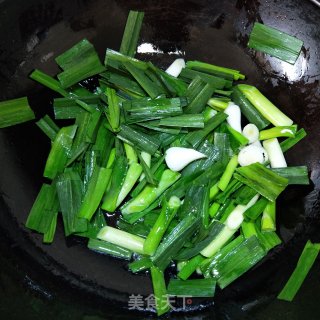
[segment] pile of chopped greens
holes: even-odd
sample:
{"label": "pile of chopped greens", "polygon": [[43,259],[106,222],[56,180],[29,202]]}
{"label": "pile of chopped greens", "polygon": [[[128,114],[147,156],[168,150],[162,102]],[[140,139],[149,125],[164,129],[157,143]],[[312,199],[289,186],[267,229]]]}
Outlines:
{"label": "pile of chopped greens", "polygon": [[[156,301],[158,316],[170,310],[166,300],[168,295],[185,295],[197,297],[213,297],[217,284],[222,290],[267,256],[268,252],[282,242],[276,232],[276,204],[278,196],[291,184],[309,184],[308,173],[306,166],[288,167],[283,154],[306,136],[306,132],[299,128],[255,87],[237,82],[246,79],[239,71],[198,61],[189,61],[178,70],[176,77],[149,62],[134,58],[144,13],[131,11],[128,18],[119,52],[107,48],[103,65],[92,44],[85,39],[54,59],[62,71],[54,78],[39,70],[33,71],[30,77],[60,95],[52,101],[56,123],[48,114],[35,123],[46,134],[51,144],[43,175],[49,182],[43,184],[26,221],[26,227],[43,235],[43,243],[53,242],[58,218],[62,218],[65,236],[71,235],[88,238],[88,249],[130,261],[127,268],[134,273],[150,270]],[[35,118],[26,98],[0,102],[0,128],[31,120]],[[295,279],[291,279],[278,297],[291,300],[298,288]],[[319,250],[319,245],[308,244],[302,255],[312,264]],[[172,261],[177,265],[177,273],[167,284],[163,274]],[[81,81],[94,76],[98,81],[97,87],[90,91],[83,86]],[[109,226],[106,213],[117,216],[117,226]],[[295,276],[301,284],[307,272],[298,269]],[[73,119],[73,124],[60,127],[59,120]],[[254,48],[254,36],[250,43]],[[248,122],[248,127],[241,129]]]}

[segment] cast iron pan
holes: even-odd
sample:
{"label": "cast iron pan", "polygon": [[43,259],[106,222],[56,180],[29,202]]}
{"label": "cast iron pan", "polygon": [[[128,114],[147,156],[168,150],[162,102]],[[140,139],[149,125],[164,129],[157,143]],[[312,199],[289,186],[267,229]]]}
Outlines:
{"label": "cast iron pan", "polygon": [[[185,1],[61,0],[50,1],[28,0],[0,0],[0,100],[28,95],[38,118],[51,110],[52,93],[27,78],[35,67],[53,75],[58,71],[53,58],[85,37],[92,41],[102,58],[106,47],[118,49],[129,9],[144,10],[146,14],[140,43],[152,43],[160,54],[139,53],[139,59],[150,59],[164,68],[178,56],[173,53],[179,52],[187,59],[197,59],[241,70],[248,76],[249,83],[256,85],[278,106],[308,132],[308,137],[288,153],[289,165],[307,164],[310,171],[311,187],[289,187],[279,201],[278,228],[284,243],[256,267],[224,290],[217,292],[214,302],[200,299],[193,300],[187,308],[171,314],[171,318],[190,319],[318,319],[320,312],[320,270],[318,261],[293,304],[277,301],[275,297],[292,271],[306,239],[320,241],[319,192],[320,91],[319,86],[320,10],[307,0],[237,1],[189,0]],[[9,319],[31,318],[92,319],[141,319],[153,316],[149,311],[127,311],[129,294],[149,295],[152,289],[149,276],[144,274],[134,275],[127,271],[125,262],[89,251],[82,241],[72,238],[65,239],[60,222],[54,243],[50,246],[41,244],[41,236],[25,229],[24,223],[42,182],[42,173],[50,145],[47,139],[33,123],[0,130],[0,236],[2,269],[16,279],[16,286],[29,287],[26,293],[30,299],[35,297],[43,302],[30,309],[22,293],[18,302],[12,298],[6,284],[6,276],[2,276],[0,312]],[[302,53],[294,66],[246,49],[246,43],[254,21],[259,21],[294,35],[305,41]],[[20,309],[14,306],[24,300]]]}

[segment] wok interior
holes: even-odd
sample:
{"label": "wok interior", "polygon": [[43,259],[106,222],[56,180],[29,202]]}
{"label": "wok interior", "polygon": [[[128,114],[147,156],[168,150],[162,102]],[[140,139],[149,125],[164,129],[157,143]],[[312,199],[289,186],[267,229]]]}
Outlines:
{"label": "wok interior", "polygon": [[[130,9],[145,10],[146,16],[140,43],[151,43],[159,53],[139,52],[137,58],[150,60],[164,68],[181,53],[188,60],[201,60],[241,70],[248,78],[248,83],[258,86],[271,100],[308,132],[308,137],[287,153],[288,165],[308,165],[313,183],[309,186],[290,186],[279,199],[278,214],[278,229],[285,244],[275,250],[261,263],[223,291],[217,293],[213,306],[211,300],[195,299],[190,308],[198,316],[216,315],[219,319],[230,315],[234,318],[252,314],[261,319],[274,310],[278,311],[272,316],[276,320],[284,312],[292,314],[293,320],[298,314],[299,300],[290,305],[274,301],[274,297],[288,277],[306,240],[320,241],[317,230],[319,226],[318,202],[319,198],[319,153],[317,146],[320,136],[317,126],[320,115],[318,108],[320,97],[319,81],[320,67],[317,63],[319,52],[320,34],[317,30],[320,13],[306,1],[289,1],[261,3],[254,1],[210,1],[175,1],[171,3],[160,1],[64,1],[53,2],[35,1],[30,2],[0,3],[7,11],[1,32],[0,59],[1,100],[27,95],[38,117],[48,113],[52,115],[52,93],[28,79],[28,75],[35,67],[54,75],[58,70],[53,58],[85,37],[92,41],[102,59],[106,48],[118,49],[127,14]],[[17,244],[24,257],[34,266],[27,274],[42,274],[39,280],[43,287],[50,286],[63,297],[66,291],[76,293],[76,304],[82,307],[97,305],[102,315],[105,311],[119,313],[119,307],[124,319],[129,294],[140,294],[146,298],[152,291],[150,276],[143,274],[134,275],[127,271],[125,262],[89,251],[82,240],[71,238],[65,239],[61,222],[53,245],[43,245],[40,236],[25,229],[24,222],[43,180],[42,175],[46,157],[50,147],[49,141],[32,122],[0,131],[0,162],[3,168],[0,183],[1,200],[0,204],[1,226],[5,231],[2,236]],[[283,30],[304,40],[304,48],[296,64],[292,66],[270,57],[249,51],[245,46],[254,21],[260,21]],[[307,301],[308,293],[313,302],[304,315],[318,307],[310,280],[300,302]]]}

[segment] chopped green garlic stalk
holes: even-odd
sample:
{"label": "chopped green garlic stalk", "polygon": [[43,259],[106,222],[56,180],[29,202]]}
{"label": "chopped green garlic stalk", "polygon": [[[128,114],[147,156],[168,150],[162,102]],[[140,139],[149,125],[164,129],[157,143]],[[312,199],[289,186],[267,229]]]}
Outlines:
{"label": "chopped green garlic stalk", "polygon": [[118,207],[126,197],[129,193],[137,181],[140,176],[142,172],[142,166],[138,163],[134,162],[130,164],[124,181],[119,194],[117,200],[116,206]]}
{"label": "chopped green garlic stalk", "polygon": [[207,122],[217,114],[217,111],[213,109],[210,107],[206,107],[203,113],[204,119],[205,124]]}
{"label": "chopped green garlic stalk", "polygon": [[230,214],[225,222],[225,226],[218,235],[214,238],[212,242],[200,252],[203,256],[207,257],[211,257],[225,245],[240,227],[244,219],[244,212],[256,203],[259,197],[258,193],[251,199],[247,205],[237,205]]}
{"label": "chopped green garlic stalk", "polygon": [[294,138],[297,131],[297,125],[293,125],[291,126],[281,126],[275,127],[268,129],[260,131],[259,138],[261,140],[265,140],[274,138],[283,137]]}
{"label": "chopped green garlic stalk", "polygon": [[183,68],[185,68],[186,65],[184,59],[180,58],[178,59],[177,59],[166,69],[166,73],[174,77],[178,77],[180,74]]}
{"label": "chopped green garlic stalk", "polygon": [[270,164],[272,168],[278,168],[287,167],[287,164],[280,145],[277,138],[267,140],[263,141],[263,146],[267,153],[269,158]]}
{"label": "chopped green garlic stalk", "polygon": [[243,129],[242,134],[249,140],[249,144],[251,144],[259,140],[259,130],[255,124],[249,123]]}
{"label": "chopped green garlic stalk", "polygon": [[177,262],[177,265],[176,265],[178,273],[185,265],[186,265],[188,261],[184,261],[186,260]]}
{"label": "chopped green garlic stalk", "polygon": [[129,215],[135,213],[140,212],[148,208],[162,193],[172,185],[182,176],[178,173],[168,169],[167,169],[162,173],[158,186],[154,186],[149,184],[145,186],[143,190],[134,198],[129,201],[124,205],[122,207],[120,212],[124,215]]}
{"label": "chopped green garlic stalk", "polygon": [[266,162],[268,159],[268,155],[266,151],[262,146],[257,146],[252,144],[250,145],[245,147],[239,152],[238,159],[240,166],[245,166],[258,162],[262,164]]}
{"label": "chopped green garlic stalk", "polygon": [[218,186],[218,183],[215,184],[210,188],[209,195],[210,202],[220,191],[220,190]]}
{"label": "chopped green garlic stalk", "polygon": [[98,239],[106,241],[130,250],[137,253],[144,254],[144,252],[143,248],[145,240],[143,238],[115,228],[107,226],[104,226],[99,232],[97,236]]}
{"label": "chopped green garlic stalk", "polygon": [[206,247],[200,252],[201,254],[202,255],[206,257],[211,257],[223,247],[234,234],[237,231],[231,229],[226,226],[227,227],[224,227],[217,237]]}
{"label": "chopped green garlic stalk", "polygon": [[237,86],[245,96],[261,114],[275,126],[289,126],[293,124],[293,121],[282,112],[270,101],[259,91],[256,87],[244,84],[241,84]]}
{"label": "chopped green garlic stalk", "polygon": [[264,231],[275,231],[276,229],[276,202],[273,202],[269,201],[264,210],[263,213],[261,221],[261,230]]}
{"label": "chopped green garlic stalk", "polygon": [[114,163],[116,155],[116,148],[112,148],[110,153],[106,168],[109,169],[111,169]]}
{"label": "chopped green garlic stalk", "polygon": [[148,166],[149,168],[151,165],[151,154],[150,154],[146,152],[142,151],[141,154],[141,156],[145,162]]}
{"label": "chopped green garlic stalk", "polygon": [[[142,151],[141,154],[142,159],[143,159],[149,168],[150,168],[151,164],[151,154],[150,154],[146,152]],[[142,173],[139,179],[139,181],[141,181],[145,178],[145,174],[143,173]]]}
{"label": "chopped green garlic stalk", "polygon": [[259,197],[259,195],[257,194],[251,199],[247,205],[238,205],[230,214],[225,222],[226,226],[232,230],[238,230],[238,229],[243,221],[244,219],[244,212],[256,203]]}
{"label": "chopped green garlic stalk", "polygon": [[219,203],[215,202],[209,207],[209,214],[212,219],[217,213],[221,205]]}
{"label": "chopped green garlic stalk", "polygon": [[217,98],[210,98],[207,103],[210,107],[219,111],[225,110],[228,106],[229,104],[230,103],[225,101]]}
{"label": "chopped green garlic stalk", "polygon": [[230,160],[226,168],[226,169],[220,179],[218,185],[219,189],[223,191],[226,189],[230,181],[235,170],[238,165],[238,156],[236,155],[234,155]]}
{"label": "chopped green garlic stalk", "polygon": [[138,157],[133,147],[130,145],[126,143],[124,143],[124,147],[127,158],[128,159],[129,165],[133,163],[137,163],[138,161]]}
{"label": "chopped green garlic stalk", "polygon": [[162,239],[171,221],[180,207],[181,203],[180,199],[173,195],[162,207],[161,213],[159,215],[157,219],[149,233],[146,239],[144,244],[144,248],[145,254],[153,255]]}
{"label": "chopped green garlic stalk", "polygon": [[228,106],[224,111],[224,113],[228,115],[227,119],[226,119],[228,123],[232,128],[240,133],[242,133],[241,124],[241,112],[240,107],[232,102],[230,102]]}
{"label": "chopped green garlic stalk", "polygon": [[201,159],[206,157],[206,155],[195,150],[190,148],[176,147],[171,147],[166,151],[165,158],[166,163],[169,168],[173,171],[180,171],[185,167],[192,162],[196,160]]}
{"label": "chopped green garlic stalk", "polygon": [[288,281],[282,290],[279,294],[277,298],[283,300],[292,301],[300,288],[308,273],[312,267],[319,253],[320,249],[320,243],[312,243],[309,239],[304,248],[298,261],[295,269],[291,275]]}

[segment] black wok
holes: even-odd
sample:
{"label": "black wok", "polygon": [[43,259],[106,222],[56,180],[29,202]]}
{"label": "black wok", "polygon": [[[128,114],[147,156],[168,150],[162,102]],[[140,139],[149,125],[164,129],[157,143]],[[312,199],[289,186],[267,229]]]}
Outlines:
{"label": "black wok", "polygon": [[[291,273],[306,240],[320,241],[319,205],[320,111],[320,59],[320,9],[307,0],[249,0],[227,1],[199,0],[175,1],[55,0],[0,0],[0,100],[28,95],[38,118],[50,111],[53,94],[26,77],[35,67],[53,75],[58,71],[53,58],[85,37],[92,41],[102,58],[106,47],[118,49],[127,14],[130,9],[138,9],[147,12],[140,43],[152,43],[162,54],[139,53],[139,59],[150,59],[160,66],[166,67],[177,55],[167,53],[180,51],[188,59],[202,60],[240,70],[248,76],[249,83],[256,85],[277,105],[308,132],[308,137],[287,154],[289,165],[308,164],[312,185],[307,187],[290,187],[279,200],[278,227],[283,244],[275,250],[259,265],[224,290],[217,293],[214,302],[200,299],[192,301],[187,310],[170,314],[171,319],[320,319],[320,260],[316,264],[293,303],[277,301],[275,297]],[[127,310],[129,294],[140,294],[145,297],[152,291],[149,275],[128,273],[122,261],[90,252],[81,240],[64,237],[61,223],[52,246],[42,245],[40,236],[25,229],[24,223],[42,182],[42,172],[50,145],[46,138],[33,123],[0,130],[0,314],[2,319],[125,319],[139,319],[152,317],[151,313]],[[293,66],[262,54],[249,51],[245,46],[254,21],[261,21],[296,36],[304,41],[304,47],[297,63]]]}

